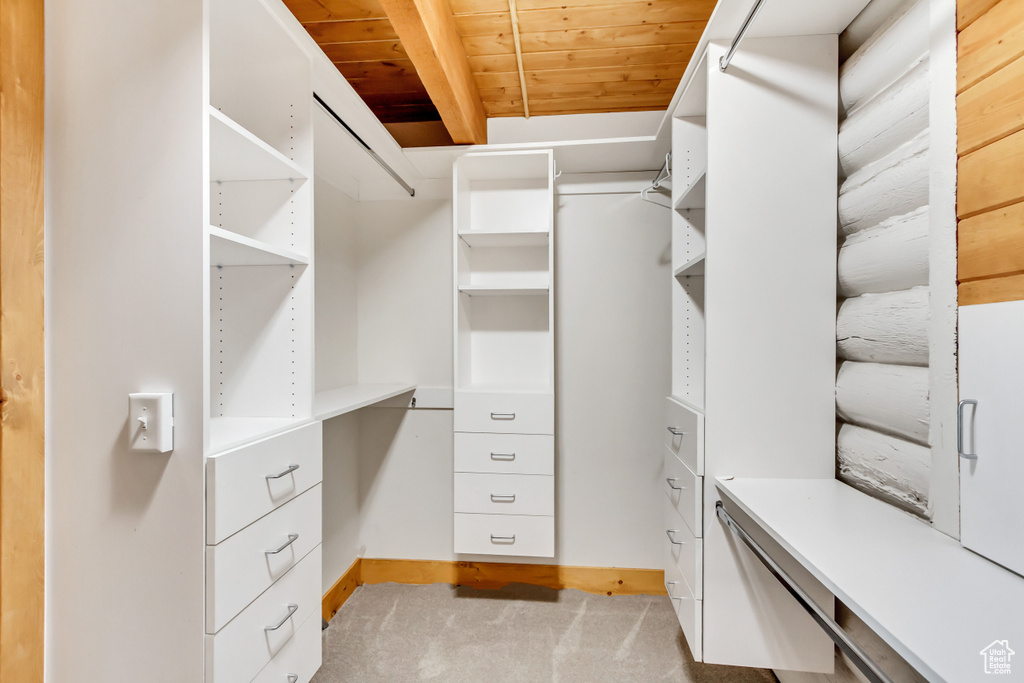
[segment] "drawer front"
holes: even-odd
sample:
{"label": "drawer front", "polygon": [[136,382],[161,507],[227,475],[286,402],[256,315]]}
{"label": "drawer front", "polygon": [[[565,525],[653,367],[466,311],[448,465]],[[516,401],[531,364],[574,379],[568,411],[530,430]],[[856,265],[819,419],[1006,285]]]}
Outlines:
{"label": "drawer front", "polygon": [[456,513],[554,516],[554,477],[544,475],[456,473],[454,483],[454,508]]}
{"label": "drawer front", "polygon": [[321,618],[318,612],[308,617],[293,637],[267,665],[254,680],[253,683],[291,683],[290,676],[294,676],[294,683],[308,683],[322,664]]}
{"label": "drawer front", "polygon": [[459,432],[478,432],[512,434],[539,434],[554,435],[554,398],[552,394],[529,394],[462,392],[456,391],[454,403],[454,431]]}
{"label": "drawer front", "polygon": [[513,556],[553,557],[554,553],[554,518],[537,516],[496,515],[470,514],[458,513],[454,515],[454,549],[456,553]]}
{"label": "drawer front", "polygon": [[703,657],[702,648],[702,600],[696,599],[682,580],[677,568],[674,573],[666,571],[666,589],[668,593],[681,628],[695,661],[702,661]]}
{"label": "drawer front", "polygon": [[704,476],[704,416],[669,396],[666,400],[666,420],[665,445],[672,453],[676,455],[696,474],[700,476]]}
{"label": "drawer front", "polygon": [[[206,668],[206,683],[250,683],[272,658],[280,652],[310,615],[319,614],[321,597],[321,550],[319,545],[294,567],[215,635],[207,635]],[[266,628],[279,626],[271,631]]]}
{"label": "drawer front", "polygon": [[668,561],[676,566],[681,573],[690,592],[697,598],[702,598],[702,569],[703,565],[702,546],[702,539],[695,537],[686,527],[671,501],[666,496],[665,503],[665,547],[668,554]]}
{"label": "drawer front", "polygon": [[495,434],[481,433],[460,433],[455,434],[454,464],[456,472],[554,475],[554,437],[547,435]]}
{"label": "drawer front", "polygon": [[698,538],[702,537],[703,499],[703,477],[698,477],[680,460],[670,451],[666,449],[664,456],[664,490],[691,533]]}
{"label": "drawer front", "polygon": [[261,441],[231,450],[207,459],[207,543],[212,545],[217,543],[304,492],[322,480],[322,424],[317,422]]}
{"label": "drawer front", "polygon": [[[206,547],[207,633],[216,633],[252,601],[321,543],[322,529],[321,502],[322,487],[317,485],[219,544]],[[275,554],[266,551],[275,550],[291,540],[293,535],[297,538]]]}

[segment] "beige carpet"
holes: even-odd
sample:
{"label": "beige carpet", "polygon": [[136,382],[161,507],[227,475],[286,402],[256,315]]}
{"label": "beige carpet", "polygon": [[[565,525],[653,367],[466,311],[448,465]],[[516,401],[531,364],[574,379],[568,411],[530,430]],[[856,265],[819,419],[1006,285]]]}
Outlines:
{"label": "beige carpet", "polygon": [[694,664],[666,596],[599,596],[572,590],[559,591],[517,584],[495,592],[438,584],[427,586],[380,584],[359,587],[323,632],[324,662],[312,683],[434,681],[475,683],[528,682],[576,683],[674,681],[748,683],[776,683],[770,671]]}

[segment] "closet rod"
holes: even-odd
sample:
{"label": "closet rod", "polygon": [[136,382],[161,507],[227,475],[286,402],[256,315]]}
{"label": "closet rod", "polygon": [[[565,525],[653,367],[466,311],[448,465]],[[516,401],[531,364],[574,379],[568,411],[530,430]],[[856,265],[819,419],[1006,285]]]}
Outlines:
{"label": "closet rod", "polygon": [[739,524],[725,509],[721,500],[716,502],[716,514],[739,538],[754,554],[768,570],[788,591],[871,683],[894,683],[846,633],[767,553]]}
{"label": "closet rod", "polygon": [[729,65],[736,51],[755,19],[764,4],[765,0],[756,0],[739,31],[734,38],[726,54],[720,59],[719,66],[720,70],[724,72]]}
{"label": "closet rod", "polygon": [[400,175],[389,166],[356,132],[344,122],[342,118],[315,92],[313,94],[314,99],[326,113],[328,113],[367,153],[384,170],[397,182],[400,184],[411,197],[415,197],[415,189],[403,180]]}

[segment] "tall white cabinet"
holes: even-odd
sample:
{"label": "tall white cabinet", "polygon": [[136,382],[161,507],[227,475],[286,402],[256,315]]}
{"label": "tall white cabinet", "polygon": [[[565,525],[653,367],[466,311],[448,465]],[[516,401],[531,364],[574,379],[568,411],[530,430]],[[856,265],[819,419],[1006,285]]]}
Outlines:
{"label": "tall white cabinet", "polygon": [[550,557],[554,555],[554,264],[553,156],[551,150],[471,153],[457,159],[453,174],[454,342],[454,551],[461,554]]}
{"label": "tall white cabinet", "polygon": [[[725,72],[717,68],[728,44],[711,41],[684,95],[673,120],[673,192],[672,283],[673,350],[672,395],[666,398],[664,470],[665,560],[666,584],[687,641],[697,661],[790,670],[831,672],[833,645],[779,584],[715,517],[716,477],[833,477],[835,262],[837,111],[837,41],[835,35],[746,39]],[[831,597],[818,591],[822,603],[831,605]]]}

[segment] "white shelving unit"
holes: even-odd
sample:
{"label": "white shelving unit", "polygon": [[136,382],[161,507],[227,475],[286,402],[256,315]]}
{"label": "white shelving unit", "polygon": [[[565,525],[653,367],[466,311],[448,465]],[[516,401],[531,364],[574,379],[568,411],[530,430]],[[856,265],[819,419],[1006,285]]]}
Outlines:
{"label": "white shelving unit", "polygon": [[315,419],[322,421],[377,404],[400,395],[415,391],[417,385],[409,384],[357,384],[317,393],[314,398],[314,406],[313,410]]}
{"label": "white shelving unit", "polygon": [[[454,203],[455,416],[456,446],[455,496],[455,552],[471,554],[550,556],[554,554],[553,444],[554,422],[553,157],[551,150],[467,154],[456,161],[453,177]],[[523,446],[534,451],[527,467],[515,461]],[[514,434],[519,446],[508,445]]]}

